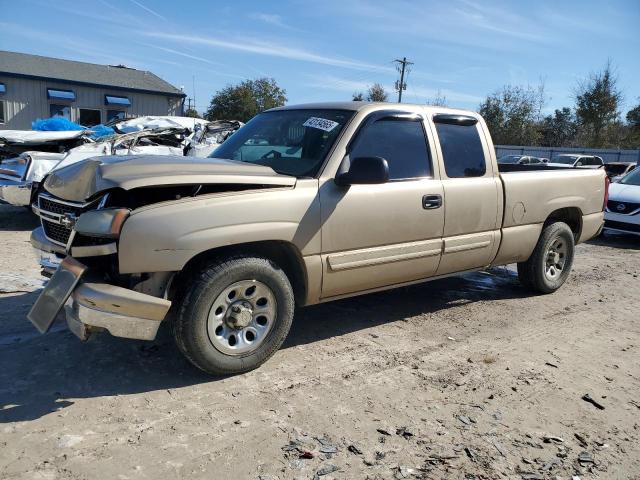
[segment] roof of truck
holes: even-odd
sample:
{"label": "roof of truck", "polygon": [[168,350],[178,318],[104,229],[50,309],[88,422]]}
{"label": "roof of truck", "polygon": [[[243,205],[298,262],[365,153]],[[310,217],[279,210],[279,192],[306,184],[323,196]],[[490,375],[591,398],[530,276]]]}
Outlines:
{"label": "roof of truck", "polygon": [[456,109],[446,107],[434,106],[423,104],[384,102],[348,101],[340,102],[325,102],[289,105],[271,109],[268,111],[274,111],[296,109],[326,109],[341,110],[358,111],[370,107],[374,107],[384,106],[393,109],[401,109],[404,107],[418,107],[425,108],[436,111],[440,113],[460,113],[477,115],[477,113],[468,110]]}

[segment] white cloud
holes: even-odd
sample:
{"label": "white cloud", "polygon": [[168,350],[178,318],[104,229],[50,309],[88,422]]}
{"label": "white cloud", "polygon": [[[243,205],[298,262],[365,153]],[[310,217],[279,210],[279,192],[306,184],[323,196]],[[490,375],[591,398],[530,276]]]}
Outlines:
{"label": "white cloud", "polygon": [[163,16],[157,12],[139,2],[135,0],[129,0],[133,3],[139,7],[150,13],[158,18],[162,19],[164,22],[168,21],[166,17]]}
{"label": "white cloud", "polygon": [[291,47],[281,44],[248,38],[244,38],[234,41],[208,36],[187,35],[158,32],[145,32],[145,36],[184,44],[201,45],[210,47],[283,58],[359,70],[386,72],[392,72],[394,68],[366,63],[355,60],[336,57],[330,57],[299,48]]}

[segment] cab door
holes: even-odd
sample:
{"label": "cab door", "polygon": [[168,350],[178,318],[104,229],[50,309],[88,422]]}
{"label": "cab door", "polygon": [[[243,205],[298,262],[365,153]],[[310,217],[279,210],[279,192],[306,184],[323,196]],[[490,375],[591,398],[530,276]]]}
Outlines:
{"label": "cab door", "polygon": [[398,284],[435,275],[441,255],[444,219],[443,188],[432,162],[433,154],[425,132],[424,118],[418,114],[378,111],[365,118],[349,147],[341,168],[346,168],[352,158],[377,156],[386,159],[389,167],[389,181],[385,184],[340,186],[331,178],[320,184],[320,197],[322,221],[322,250],[323,274],[322,297],[326,298]]}
{"label": "cab door", "polygon": [[500,243],[502,212],[502,191],[498,172],[493,170],[493,155],[483,133],[483,126],[475,116],[444,114],[436,114],[432,118],[438,140],[438,150],[443,167],[441,174],[445,201],[445,210],[442,259],[437,270],[437,275],[441,275],[488,266],[495,256]]}

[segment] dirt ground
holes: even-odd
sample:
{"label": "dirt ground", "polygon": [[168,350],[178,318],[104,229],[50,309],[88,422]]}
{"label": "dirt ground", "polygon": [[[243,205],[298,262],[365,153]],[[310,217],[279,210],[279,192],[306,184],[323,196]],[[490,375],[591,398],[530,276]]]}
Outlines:
{"label": "dirt ground", "polygon": [[[578,247],[574,270],[567,284],[552,296],[533,296],[520,286],[512,269],[501,268],[299,310],[285,347],[260,369],[237,377],[211,379],[192,368],[178,353],[166,328],[155,343],[127,341],[104,334],[82,344],[60,324],[44,337],[38,334],[25,318],[41,282],[27,237],[36,222],[26,210],[0,206],[1,290],[22,290],[0,294],[0,478],[5,479],[300,479],[475,478],[572,479],[640,479],[640,238],[609,235]],[[604,410],[582,399],[586,393]]]}

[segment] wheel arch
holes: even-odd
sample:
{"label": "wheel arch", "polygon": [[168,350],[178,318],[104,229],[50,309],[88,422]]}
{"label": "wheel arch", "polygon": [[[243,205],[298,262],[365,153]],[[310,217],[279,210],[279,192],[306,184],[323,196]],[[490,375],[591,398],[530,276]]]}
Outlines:
{"label": "wheel arch", "polygon": [[544,223],[547,225],[554,222],[559,221],[566,223],[572,231],[576,243],[578,242],[582,229],[582,219],[583,215],[581,209],[577,207],[565,207],[553,211],[548,215]]}
{"label": "wheel arch", "polygon": [[302,255],[298,248],[291,242],[279,240],[265,240],[218,247],[203,251],[192,257],[183,267],[172,284],[176,286],[169,296],[174,296],[179,293],[178,288],[187,286],[191,276],[199,270],[203,264],[220,259],[241,255],[265,258],[271,261],[283,270],[291,283],[297,305],[304,305],[308,289],[308,275]]}

